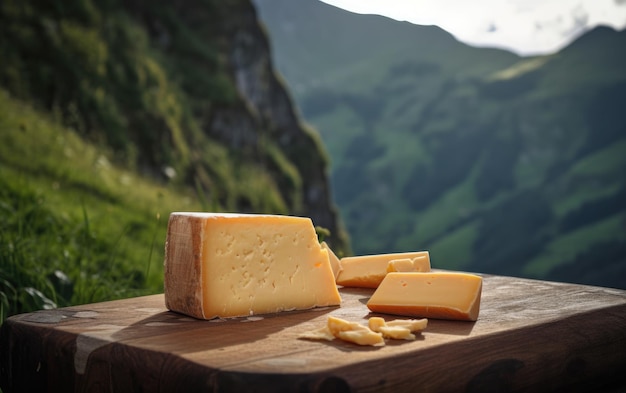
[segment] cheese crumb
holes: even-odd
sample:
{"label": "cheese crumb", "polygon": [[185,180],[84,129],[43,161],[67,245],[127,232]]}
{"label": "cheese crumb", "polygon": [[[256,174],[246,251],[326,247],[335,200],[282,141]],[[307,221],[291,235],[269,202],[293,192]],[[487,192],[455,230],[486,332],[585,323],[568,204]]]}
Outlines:
{"label": "cheese crumb", "polygon": [[395,320],[387,322],[382,317],[371,317],[368,321],[368,327],[355,322],[351,322],[337,317],[329,316],[326,327],[301,334],[298,338],[314,340],[324,340],[331,341],[335,338],[360,345],[381,346],[385,345],[384,338],[394,339],[413,340],[417,339],[414,333],[420,332],[426,328],[427,324],[427,319],[423,319]]}
{"label": "cheese crumb", "polygon": [[384,346],[385,344],[382,334],[373,331],[367,327],[355,322],[350,322],[337,317],[329,316],[328,319],[327,326],[330,332],[337,338],[360,345]]}
{"label": "cheese crumb", "polygon": [[371,317],[368,322],[369,327],[372,331],[381,333],[386,338],[410,340],[415,340],[416,336],[412,332],[420,332],[426,328],[427,324],[427,319],[412,320],[394,320],[387,323],[382,317]]}

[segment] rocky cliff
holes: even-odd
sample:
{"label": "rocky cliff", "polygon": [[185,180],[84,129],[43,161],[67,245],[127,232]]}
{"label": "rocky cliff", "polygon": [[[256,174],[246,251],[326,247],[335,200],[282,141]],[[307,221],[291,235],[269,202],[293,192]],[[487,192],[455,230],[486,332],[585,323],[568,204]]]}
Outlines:
{"label": "rocky cliff", "polygon": [[[246,142],[252,146],[258,142],[258,129],[265,129],[270,140],[286,155],[288,160],[294,164],[302,179],[301,184],[285,184],[285,188],[294,187],[295,197],[284,196],[292,201],[292,208],[295,212],[312,217],[316,222],[337,234],[342,232],[337,222],[337,214],[331,200],[328,179],[329,163],[322,144],[317,133],[303,125],[295,110],[287,89],[275,72],[271,63],[270,48],[266,34],[259,24],[255,9],[246,2],[238,14],[238,25],[225,35],[231,39],[226,46],[236,85],[256,126],[244,133],[250,137]],[[220,129],[214,124],[210,133]]]}

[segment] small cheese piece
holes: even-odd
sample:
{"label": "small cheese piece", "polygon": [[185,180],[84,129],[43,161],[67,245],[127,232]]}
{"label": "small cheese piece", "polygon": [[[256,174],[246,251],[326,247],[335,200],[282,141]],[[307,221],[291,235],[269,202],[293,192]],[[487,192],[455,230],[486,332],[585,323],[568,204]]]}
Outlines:
{"label": "small cheese piece", "polygon": [[385,338],[411,340],[415,340],[416,336],[412,332],[420,332],[426,328],[427,324],[427,319],[412,320],[394,320],[387,323],[382,317],[371,317],[368,321],[369,328],[373,331],[382,333]]}
{"label": "small cheese piece", "polygon": [[352,322],[333,316],[329,316],[327,320],[327,326],[332,335],[336,335],[339,331],[360,330],[364,329],[366,327],[356,322]]}
{"label": "small cheese piece", "polygon": [[313,340],[326,340],[330,341],[336,338],[359,345],[382,346],[386,345],[382,334],[373,331],[366,326],[360,324],[355,322],[351,322],[337,317],[329,316],[327,322],[326,326],[320,329],[300,334],[298,338]]}
{"label": "small cheese piece", "polygon": [[328,316],[327,325],[322,328],[300,334],[298,338],[312,340],[324,340],[331,341],[335,338],[361,345],[385,346],[384,338],[411,340],[416,340],[415,332],[420,332],[426,328],[427,324],[427,319],[423,319],[395,320],[387,322],[382,317],[371,317],[368,321],[368,327],[355,322],[351,322],[334,316]]}
{"label": "small cheese piece", "polygon": [[428,320],[429,319],[423,318],[422,319],[394,320],[386,322],[387,326],[393,327],[398,326],[408,328],[412,332],[419,332],[427,328]]}
{"label": "small cheese piece", "polygon": [[329,256],[329,260],[335,279],[336,279],[342,269],[340,260],[339,259],[333,251],[324,240],[321,244],[322,248],[326,249],[328,252]]}
{"label": "small cheese piece", "polygon": [[431,318],[476,321],[479,314],[482,285],[482,277],[475,275],[457,272],[439,272],[415,273],[394,272],[388,274],[368,301],[367,306],[371,311],[391,314]]}
{"label": "small cheese piece", "polygon": [[368,321],[368,326],[372,331],[379,332],[381,327],[383,327],[387,326],[386,322],[383,318],[379,317],[370,317]]}
{"label": "small cheese piece", "polygon": [[369,329],[362,329],[364,330],[359,330],[341,331],[337,333],[337,338],[345,341],[354,343],[359,345],[380,346],[384,346],[385,342],[382,334],[380,333],[374,332]]}
{"label": "small cheese piece", "polygon": [[400,326],[396,326],[392,327],[387,325],[384,319],[379,317],[373,317],[368,320],[368,325],[371,330],[382,334],[384,338],[400,339],[411,340],[415,340],[415,335],[406,327]]}
{"label": "small cheese piece", "polygon": [[341,258],[341,263],[342,269],[336,280],[337,284],[348,287],[356,287],[377,288],[387,273],[390,260],[408,259],[412,261],[413,265],[413,271],[424,272],[430,271],[430,260],[428,251],[382,254],[348,257]]}
{"label": "small cheese piece", "polygon": [[334,336],[340,339],[360,345],[383,346],[385,345],[384,339],[382,334],[373,331],[367,327],[355,322],[350,322],[337,317],[329,316],[328,319],[327,327]]}
{"label": "small cheese piece", "polygon": [[341,300],[330,264],[327,251],[319,245],[313,224],[309,218],[273,215],[215,213],[172,213],[169,219],[165,250],[164,281],[165,302],[168,309],[202,319],[211,319],[217,317],[234,317],[313,308],[317,306],[328,306],[339,305]]}
{"label": "small cheese piece", "polygon": [[381,333],[385,338],[400,339],[408,340],[412,341],[416,339],[416,336],[407,328],[399,326],[384,326],[379,328]]}

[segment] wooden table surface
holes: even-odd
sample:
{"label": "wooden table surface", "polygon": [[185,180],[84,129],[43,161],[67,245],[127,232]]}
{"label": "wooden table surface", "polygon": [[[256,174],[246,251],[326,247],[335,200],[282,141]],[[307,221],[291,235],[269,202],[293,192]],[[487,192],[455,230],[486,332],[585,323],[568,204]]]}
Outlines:
{"label": "wooden table surface", "polygon": [[427,392],[454,391],[477,392],[599,391],[626,392],[626,291],[614,289],[496,276],[484,276],[481,312],[477,322],[446,321],[430,319],[428,327],[416,341],[388,341],[385,347],[363,347],[340,341],[308,341],[297,338],[300,334],[324,326],[329,315],[363,323],[371,316],[365,304],[373,290],[341,288],[342,306],[226,320],[200,321],[166,310],[162,294],[18,315],[8,319],[0,330],[0,386],[5,393],[27,391],[102,392],[266,392],[284,391],[311,392]]}

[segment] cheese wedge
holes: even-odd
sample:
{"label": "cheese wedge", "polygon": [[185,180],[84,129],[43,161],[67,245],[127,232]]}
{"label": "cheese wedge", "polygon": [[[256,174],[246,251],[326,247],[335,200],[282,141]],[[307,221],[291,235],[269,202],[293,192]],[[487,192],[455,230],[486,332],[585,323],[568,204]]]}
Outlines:
{"label": "cheese wedge", "polygon": [[389,262],[394,260],[407,259],[412,260],[414,271],[423,272],[430,271],[430,260],[428,251],[422,251],[418,252],[395,253],[348,257],[341,258],[341,270],[336,280],[338,285],[349,287],[356,287],[377,288],[388,272]]}
{"label": "cheese wedge", "polygon": [[323,248],[327,250],[329,255],[329,260],[335,279],[336,279],[342,269],[340,260],[328,245],[325,241],[324,241],[320,243],[322,247]]}
{"label": "cheese wedge", "polygon": [[165,247],[164,278],[165,303],[168,309],[202,319],[234,317],[313,308],[317,306],[330,306],[339,305],[341,300],[330,264],[327,250],[323,249],[318,242],[314,227],[309,218],[273,215],[213,213],[171,213],[169,220]]}
{"label": "cheese wedge", "polygon": [[367,306],[373,312],[429,318],[476,321],[479,314],[482,285],[482,277],[475,275],[456,272],[440,272],[418,273],[392,272],[387,275],[368,301]]}

